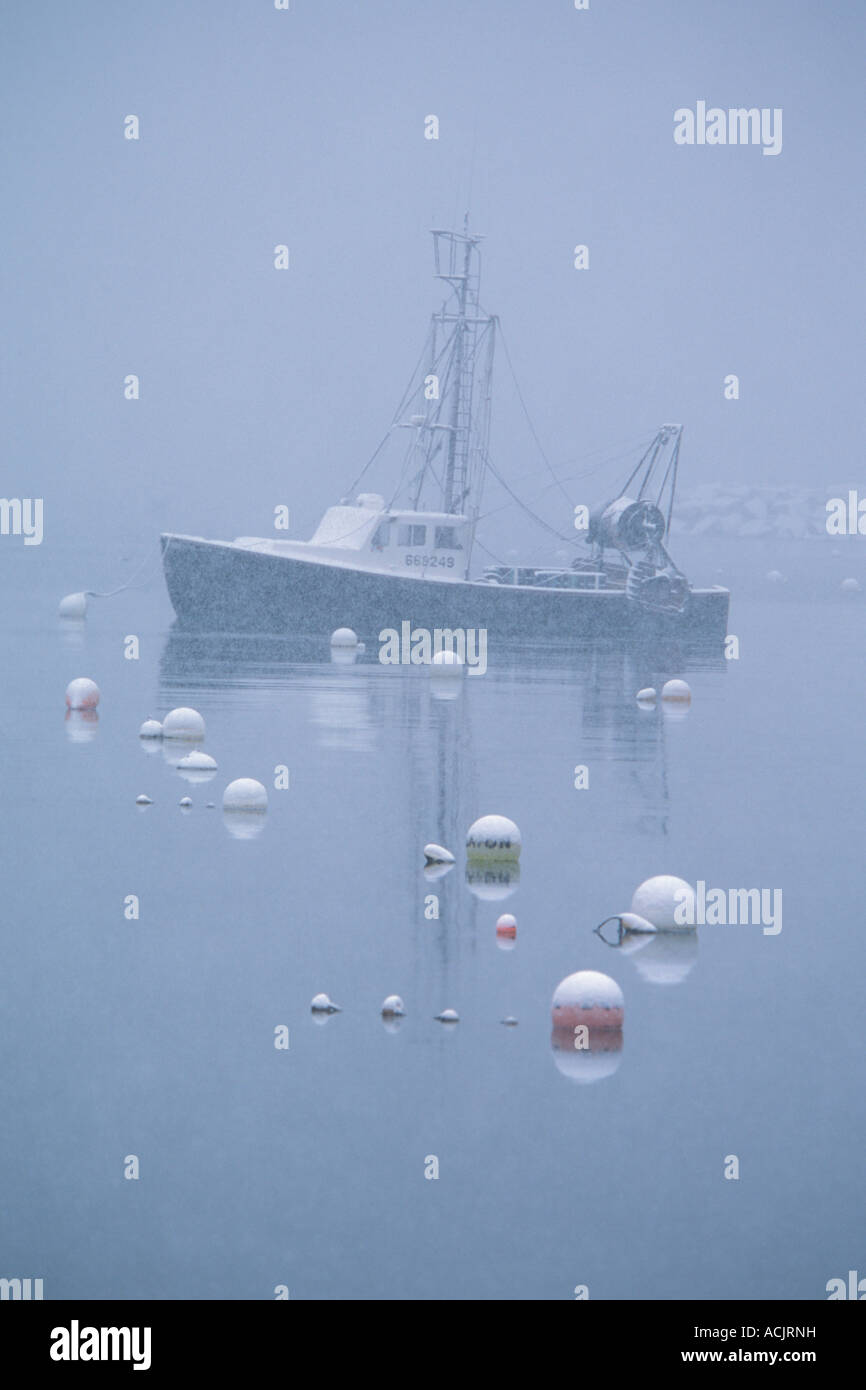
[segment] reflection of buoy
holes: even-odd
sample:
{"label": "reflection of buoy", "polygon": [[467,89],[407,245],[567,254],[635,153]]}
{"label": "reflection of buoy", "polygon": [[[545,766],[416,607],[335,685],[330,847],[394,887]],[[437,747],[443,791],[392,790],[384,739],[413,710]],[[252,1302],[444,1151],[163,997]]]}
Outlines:
{"label": "reflection of buoy", "polygon": [[163,722],[163,737],[168,739],[193,740],[203,740],[205,735],[205,724],[201,715],[195,710],[185,707],[180,707],[171,711],[165,718]]}
{"label": "reflection of buoy", "polygon": [[212,779],[217,770],[217,763],[211,756],[200,750],[196,750],[181,758],[176,764],[176,769],[183,778],[192,784],[200,784]]}
{"label": "reflection of buoy", "polygon": [[100,696],[99,688],[93,680],[84,677],[73,679],[66,688],[65,697],[67,707],[72,710],[93,710],[99,704]]}
{"label": "reflection of buoy", "polygon": [[140,794],[136,799],[136,805],[141,806],[148,806],[153,804],[152,799],[145,794]]}
{"label": "reflection of buoy", "polygon": [[647,943],[646,948],[635,954],[633,963],[641,976],[648,982],[653,984],[674,985],[682,982],[688,975],[696,963],[698,950],[698,933],[694,927],[670,932],[659,932],[653,937],[644,937],[640,940]]}
{"label": "reflection of buoy", "polygon": [[681,930],[688,924],[684,921],[678,921],[677,916],[684,918],[691,916],[694,922],[694,891],[687,882],[674,876],[660,875],[651,878],[640,884],[633,894],[631,910],[661,930],[666,931]]}
{"label": "reflection of buoy", "polygon": [[510,914],[502,914],[496,922],[496,938],[499,948],[505,950],[515,949],[516,941],[517,925],[515,917]]}
{"label": "reflection of buoy", "polygon": [[435,1016],[436,1021],[447,1024],[455,1024],[460,1021],[457,1012],[453,1009],[449,1008],[444,1010],[439,1014]]}
{"label": "reflection of buoy", "polygon": [[639,707],[647,709],[651,708],[656,704],[657,694],[656,689],[652,687],[648,687],[638,691],[636,698],[637,703]]}
{"label": "reflection of buoy", "polygon": [[516,890],[520,881],[520,865],[518,860],[505,860],[490,862],[468,859],[465,870],[465,881],[469,890],[474,896],[483,901],[501,901],[512,895]]}
{"label": "reflection of buoy", "polygon": [[560,1072],[571,1080],[580,1084],[590,1084],[606,1078],[616,1072],[622,1060],[623,1036],[622,1029],[588,1029],[588,1037],[577,1037],[573,1028],[561,1028],[553,1027],[551,1035],[551,1043],[555,1065]]}
{"label": "reflection of buoy", "polygon": [[96,711],[92,709],[80,710],[67,709],[65,716],[66,730],[69,740],[74,743],[86,743],[94,740],[98,727],[99,717]]}
{"label": "reflection of buoy", "polygon": [[323,1013],[330,1014],[341,1011],[339,1007],[331,1001],[328,995],[324,993],[316,994],[311,1002],[311,1011],[315,1013]]}
{"label": "reflection of buoy", "polygon": [[240,778],[229,783],[223,794],[223,810],[251,814],[262,814],[267,811],[268,802],[266,788],[254,778]]}
{"label": "reflection of buoy", "polygon": [[590,1029],[621,1029],[623,1024],[624,1001],[622,991],[616,982],[608,976],[600,972],[590,970],[577,972],[564,978],[555,989],[551,1006],[554,1029],[571,1028],[582,1025]]}
{"label": "reflection of buoy", "polygon": [[391,995],[386,998],[382,1005],[381,1012],[383,1017],[401,1017],[405,1015],[405,1010],[403,1002],[400,996],[396,995]]}
{"label": "reflection of buoy", "polygon": [[666,681],[662,688],[662,700],[675,703],[689,703],[691,699],[691,689],[685,681],[678,679]]}
{"label": "reflection of buoy", "polygon": [[147,740],[161,739],[163,731],[162,725],[159,721],[149,718],[141,724],[139,731],[139,738]]}
{"label": "reflection of buoy", "polygon": [[466,851],[470,858],[480,860],[515,860],[519,858],[522,845],[520,832],[516,824],[506,817],[497,815],[488,815],[480,818],[471,825],[467,833]]}
{"label": "reflection of buoy", "polygon": [[87,598],[84,592],[65,595],[61,600],[58,611],[60,617],[66,618],[81,619],[86,616],[87,608]]}
{"label": "reflection of buoy", "polygon": [[453,865],[455,861],[455,857],[450,851],[439,845],[431,842],[424,847],[425,860],[427,865]]}
{"label": "reflection of buoy", "polygon": [[849,593],[860,592],[860,585],[857,579],[848,577],[842,581],[840,587],[843,592]]}

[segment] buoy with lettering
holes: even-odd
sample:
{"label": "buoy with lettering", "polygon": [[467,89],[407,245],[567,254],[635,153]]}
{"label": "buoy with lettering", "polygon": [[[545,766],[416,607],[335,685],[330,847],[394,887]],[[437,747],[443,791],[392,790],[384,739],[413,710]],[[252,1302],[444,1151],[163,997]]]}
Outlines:
{"label": "buoy with lettering", "polygon": [[668,680],[663,686],[661,694],[663,701],[682,704],[688,704],[691,700],[691,689],[685,681],[678,679]]}
{"label": "buoy with lettering", "polygon": [[619,985],[609,976],[593,970],[578,971],[564,978],[555,989],[551,1005],[553,1027],[559,1029],[585,1025],[590,1029],[621,1029],[623,1025],[624,999]]}
{"label": "buoy with lettering", "polygon": [[315,995],[311,1002],[311,1011],[314,1013],[332,1014],[341,1011],[339,1006],[333,1003],[325,992]]}
{"label": "buoy with lettering", "polygon": [[161,739],[163,735],[163,727],[161,722],[149,717],[141,725],[139,731],[139,737],[144,740],[154,740]]}
{"label": "buoy with lettering", "polygon": [[204,740],[205,734],[205,724],[201,715],[195,710],[185,707],[180,707],[171,711],[165,718],[163,722],[163,738],[168,739],[174,739],[192,741]]}
{"label": "buoy with lettering", "polygon": [[449,1008],[444,1010],[439,1014],[435,1016],[436,1021],[447,1024],[455,1024],[460,1021],[457,1012],[453,1009]]}
{"label": "buoy with lettering", "polygon": [[400,996],[396,995],[387,996],[382,1005],[381,1012],[382,1016],[386,1018],[390,1017],[392,1018],[405,1016],[405,1010],[403,1002]]}
{"label": "buoy with lettering", "polygon": [[58,611],[59,616],[63,618],[80,619],[86,617],[87,607],[87,595],[83,592],[65,595],[61,600]]}
{"label": "buoy with lettering", "polygon": [[690,884],[678,877],[667,875],[659,875],[651,878],[640,884],[633,894],[631,911],[647,921],[660,931],[672,931],[681,930],[690,924],[677,918],[691,918],[691,925],[694,925],[694,891]]}
{"label": "buoy with lettering", "polygon": [[66,688],[65,697],[67,707],[71,710],[93,710],[99,704],[100,696],[99,688],[93,680],[84,677],[73,679]]}
{"label": "buoy with lettering", "polygon": [[508,818],[498,815],[486,815],[475,821],[468,830],[466,845],[468,858],[476,860],[519,860],[522,844],[520,831],[516,824]]}

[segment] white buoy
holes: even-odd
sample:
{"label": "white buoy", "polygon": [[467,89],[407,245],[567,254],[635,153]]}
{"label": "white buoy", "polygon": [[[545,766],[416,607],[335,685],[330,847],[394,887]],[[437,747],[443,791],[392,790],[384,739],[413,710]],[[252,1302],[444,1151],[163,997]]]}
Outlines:
{"label": "white buoy", "polygon": [[499,917],[496,924],[496,941],[499,948],[505,950],[513,950],[516,945],[517,924],[516,919],[512,914],[505,913]]}
{"label": "white buoy", "polygon": [[167,739],[175,739],[191,741],[203,740],[205,736],[205,723],[201,715],[195,710],[185,707],[180,707],[171,711],[165,718],[163,722],[163,737]]}
{"label": "white buoy", "polygon": [[466,842],[467,854],[471,859],[482,860],[515,860],[519,858],[522,845],[520,832],[516,824],[508,818],[498,815],[487,815],[476,820],[469,828]]}
{"label": "white buoy", "polygon": [[145,794],[140,794],[136,799],[136,805],[141,806],[148,806],[153,804],[152,799]]}
{"label": "white buoy", "polygon": [[570,1028],[584,1024],[589,1029],[622,1029],[624,1013],[624,998],[619,985],[610,977],[598,971],[586,970],[574,973],[563,979],[556,988],[551,1003],[553,1025],[555,1029]]}
{"label": "white buoy", "polygon": [[[633,894],[630,910],[646,920],[662,932],[680,930],[694,924],[694,891],[690,884],[678,877],[667,875],[659,875],[651,878],[640,884]],[[691,924],[677,919],[692,917]]]}
{"label": "white buoy", "polygon": [[424,846],[425,861],[427,865],[453,865],[455,862],[455,857],[450,851],[438,844],[432,842]]}
{"label": "white buoy", "polygon": [[146,740],[154,740],[162,738],[163,734],[163,728],[162,723],[150,717],[141,724],[139,731],[139,738]]}
{"label": "white buoy", "polygon": [[435,1016],[436,1021],[448,1024],[454,1024],[460,1021],[457,1012],[453,1009],[449,1008],[444,1010],[439,1014]]}
{"label": "white buoy", "polygon": [[179,806],[186,811],[192,807],[193,803],[191,798],[187,796],[180,799]]}
{"label": "white buoy", "polygon": [[518,1021],[516,1017],[509,1015],[502,1019],[501,1022],[504,1026],[513,1027],[518,1025]]}
{"label": "white buoy", "polygon": [[93,710],[99,704],[100,696],[99,688],[93,680],[84,677],[73,679],[66,688],[65,697],[67,707],[71,710]]}
{"label": "white buoy", "polygon": [[655,705],[657,697],[657,692],[655,688],[651,687],[640,689],[636,696],[637,705],[642,708],[650,708]]}
{"label": "white buoy", "polygon": [[464,663],[458,654],[451,650],[442,650],[435,654],[430,665],[430,675],[438,679],[451,680],[460,678],[464,669]]}
{"label": "white buoy", "polygon": [[337,629],[331,634],[330,645],[333,648],[356,648],[358,645],[358,638],[356,633],[350,627],[342,627]]}
{"label": "white buoy", "polygon": [[382,1005],[381,1011],[382,1017],[400,1017],[405,1016],[405,1010],[403,1002],[400,996],[396,995],[387,996]]}
{"label": "white buoy", "polygon": [[782,573],[777,570],[771,570],[766,577],[770,583],[777,584],[786,582]]}
{"label": "white buoy", "polygon": [[58,611],[60,617],[64,618],[81,619],[86,616],[87,608],[87,597],[84,592],[65,595],[61,600]]}
{"label": "white buoy", "polygon": [[689,703],[692,697],[690,688],[685,681],[678,679],[668,680],[663,686],[661,694],[663,700],[676,703]]}
{"label": "white buoy", "polygon": [[339,1006],[333,1003],[327,994],[323,993],[316,994],[311,1002],[311,1011],[315,1013],[325,1013],[330,1014],[341,1011]]}
{"label": "white buoy", "polygon": [[612,916],[601,923],[600,927],[605,926],[607,922],[618,922],[623,932],[638,935],[657,933],[658,928],[647,919],[633,912],[624,912]]}
{"label": "white buoy", "polygon": [[196,750],[179,759],[175,765],[178,772],[185,780],[192,784],[199,784],[209,781],[215,776],[217,769],[217,763],[211,756],[200,750]]}
{"label": "white buoy", "polygon": [[861,587],[857,579],[849,577],[842,581],[840,587],[842,592],[849,593],[859,592]]}
{"label": "white buoy", "polygon": [[226,787],[223,796],[223,810],[248,814],[264,814],[267,810],[268,802],[266,789],[260,782],[249,778],[241,778],[233,781]]}

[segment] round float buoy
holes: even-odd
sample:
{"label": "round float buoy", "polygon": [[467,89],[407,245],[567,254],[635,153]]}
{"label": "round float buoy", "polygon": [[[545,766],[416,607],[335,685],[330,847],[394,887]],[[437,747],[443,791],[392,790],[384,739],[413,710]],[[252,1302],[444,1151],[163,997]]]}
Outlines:
{"label": "round float buoy", "polygon": [[453,865],[455,862],[455,857],[450,851],[438,844],[432,842],[424,846],[425,861],[427,865]]}
{"label": "round float buoy", "polygon": [[185,780],[192,784],[199,784],[207,782],[215,776],[217,769],[217,763],[211,756],[200,750],[195,750],[180,759],[175,765],[178,772]]}
{"label": "round float buoy", "polygon": [[509,1015],[502,1019],[501,1022],[504,1026],[513,1027],[518,1025],[518,1021],[516,1017]]}
{"label": "round float buoy", "polygon": [[144,807],[153,804],[152,799],[145,794],[140,794],[136,799],[136,805]]}
{"label": "round float buoy", "polygon": [[842,581],[840,587],[842,592],[849,593],[859,592],[861,587],[857,579],[849,577]]}
{"label": "round float buoy", "polygon": [[457,1012],[453,1009],[449,1008],[444,1010],[439,1014],[435,1016],[436,1021],[447,1024],[455,1024],[460,1021]]}
{"label": "round float buoy", "polygon": [[162,723],[150,717],[141,724],[139,731],[139,738],[147,740],[154,740],[162,738],[163,734],[163,728]]}
{"label": "round float buoy", "polygon": [[68,684],[65,694],[66,705],[71,710],[93,710],[99,704],[100,696],[99,688],[93,680],[84,677],[74,679]]}
{"label": "round float buoy", "polygon": [[586,1025],[590,1029],[621,1029],[623,1025],[624,999],[619,985],[609,976],[593,970],[578,971],[564,978],[555,989],[551,1004],[553,1027],[557,1029]]}
{"label": "round float buoy", "polygon": [[[666,931],[680,930],[694,924],[694,891],[690,884],[678,877],[666,875],[659,875],[651,878],[640,884],[633,894],[630,910],[646,920],[659,930]],[[691,923],[677,919],[692,917]]]}
{"label": "round float buoy", "polygon": [[405,1010],[403,1002],[400,996],[396,995],[387,996],[382,1005],[381,1011],[382,1017],[401,1017],[405,1015]]}
{"label": "round float buoy", "polygon": [[354,648],[358,646],[358,638],[356,633],[349,627],[342,627],[337,629],[331,634],[330,643],[331,648]]}
{"label": "round float buoy", "polygon": [[330,1014],[341,1011],[339,1007],[331,1001],[328,995],[324,993],[320,993],[315,995],[311,1002],[311,1011],[315,1013],[325,1013]]}
{"label": "round float buoy", "polygon": [[499,948],[505,950],[513,950],[516,944],[517,925],[515,917],[510,914],[502,914],[496,922],[496,941]]}
{"label": "round float buoy", "polygon": [[506,817],[498,815],[488,815],[480,818],[471,825],[467,833],[466,849],[469,857],[476,860],[516,860],[520,856],[522,844],[520,831],[515,823]]}
{"label": "round float buoy", "polygon": [[784,583],[785,579],[782,573],[777,570],[771,570],[766,577],[769,582],[775,584]]}
{"label": "round float buoy", "polygon": [[84,592],[65,595],[61,600],[58,609],[59,617],[66,618],[80,619],[86,617],[87,607],[87,597]]}
{"label": "round float buoy", "polygon": [[223,795],[223,810],[247,814],[261,814],[267,811],[268,802],[266,788],[255,779],[242,778],[232,781],[226,788]]}
{"label": "round float buoy", "polygon": [[691,699],[691,689],[685,681],[678,679],[668,680],[663,686],[661,694],[663,701],[678,703],[689,703]]}
{"label": "round float buoy", "polygon": [[168,739],[189,740],[202,740],[205,735],[205,724],[201,715],[195,710],[185,707],[180,707],[170,711],[163,721],[163,737]]}
{"label": "round float buoy", "polygon": [[638,691],[636,697],[636,701],[639,707],[647,709],[654,707],[657,697],[657,691],[652,687],[648,687]]}

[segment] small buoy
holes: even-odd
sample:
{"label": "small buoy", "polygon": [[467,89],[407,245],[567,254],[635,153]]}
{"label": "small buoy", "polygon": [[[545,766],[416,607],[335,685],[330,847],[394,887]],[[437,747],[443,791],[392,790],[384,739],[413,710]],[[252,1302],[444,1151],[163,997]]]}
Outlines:
{"label": "small buoy", "polygon": [[516,1017],[509,1015],[502,1019],[501,1022],[504,1026],[513,1027],[518,1025],[518,1021]]}
{"label": "small buoy", "polygon": [[136,799],[136,805],[143,806],[147,806],[153,804],[152,799],[145,794],[140,794]]}
{"label": "small buoy", "polygon": [[468,856],[473,859],[498,859],[515,860],[519,858],[522,845],[520,832],[516,824],[506,817],[497,815],[488,815],[480,818],[471,825],[467,833],[466,847]]}
{"label": "small buoy", "polygon": [[766,577],[769,582],[775,584],[784,583],[785,579],[782,573],[777,570],[771,570]]}
{"label": "small buoy", "polygon": [[512,950],[516,945],[517,924],[514,916],[510,914],[502,914],[496,922],[496,936],[497,946],[503,950]]}
{"label": "small buoy", "polygon": [[591,969],[574,973],[563,979],[555,989],[551,1006],[554,1029],[571,1028],[584,1024],[590,1029],[622,1029],[624,1012],[624,997],[619,986],[611,977]]}
{"label": "small buoy", "polygon": [[401,1017],[405,1015],[405,1011],[402,999],[397,995],[391,995],[386,998],[382,1004],[381,1013],[383,1017]]}
{"label": "small buoy", "polygon": [[[679,930],[694,924],[694,891],[690,884],[678,877],[660,874],[645,881],[634,891],[630,910],[660,930],[665,931]],[[691,916],[692,922],[677,919]]]}
{"label": "small buoy", "polygon": [[182,778],[192,784],[201,784],[210,780],[216,775],[217,765],[215,759],[201,750],[195,750],[175,763],[176,769]]}
{"label": "small buoy", "polygon": [[345,627],[337,628],[331,635],[330,644],[331,648],[353,648],[358,646],[358,638],[356,633],[351,628]]}
{"label": "small buoy", "polygon": [[651,686],[638,691],[636,698],[637,704],[642,708],[649,708],[655,705],[657,697],[657,690]]}
{"label": "small buoy", "polygon": [[215,809],[215,803],[206,803],[206,809]]}
{"label": "small buoy", "polygon": [[857,579],[848,577],[842,581],[840,587],[842,592],[851,593],[860,591],[860,585]]}
{"label": "small buoy", "polygon": [[328,995],[324,993],[316,994],[311,1002],[311,1011],[315,1013],[325,1013],[330,1014],[341,1011],[339,1007],[331,1001]]}
{"label": "small buoy", "polygon": [[459,1016],[455,1010],[450,1008],[444,1010],[439,1014],[435,1016],[436,1021],[448,1024],[454,1024],[459,1022]]}
{"label": "small buoy", "polygon": [[683,703],[687,703],[691,701],[691,689],[685,681],[678,679],[674,679],[666,682],[662,688],[661,696],[663,700],[672,702]]}
{"label": "small buoy", "polygon": [[170,739],[195,740],[205,739],[205,724],[201,715],[195,710],[185,707],[180,707],[171,711],[165,718],[163,722],[163,737]]}
{"label": "small buoy", "polygon": [[226,788],[223,795],[223,811],[255,814],[262,814],[267,811],[268,802],[266,789],[260,782],[249,778],[242,778],[232,781]]}
{"label": "small buoy", "polygon": [[66,688],[65,697],[67,707],[72,710],[82,710],[93,709],[99,704],[100,696],[99,688],[93,680],[84,677],[73,679]]}
{"label": "small buoy", "polygon": [[139,737],[142,739],[160,739],[163,735],[163,728],[162,723],[150,717],[141,724],[139,731]]}
{"label": "small buoy", "polygon": [[58,611],[60,617],[79,619],[86,617],[87,607],[87,597],[84,592],[65,595],[61,600]]}
{"label": "small buoy", "polygon": [[430,674],[435,677],[445,679],[459,678],[463,674],[464,663],[456,652],[449,650],[441,650],[434,655],[430,666]]}
{"label": "small buoy", "polygon": [[192,807],[193,803],[191,797],[186,796],[180,799],[179,805],[182,809],[187,810]]}
{"label": "small buoy", "polygon": [[427,865],[453,865],[455,862],[455,857],[449,850],[437,844],[431,842],[424,847],[425,860]]}
{"label": "small buoy", "polygon": [[[610,922],[616,922],[620,929],[620,939],[623,934],[644,935],[656,934],[658,928],[647,919],[633,912],[626,912],[613,915],[601,922],[595,930],[601,935],[603,940],[608,941],[600,929]],[[621,941],[613,944],[621,945]]]}

